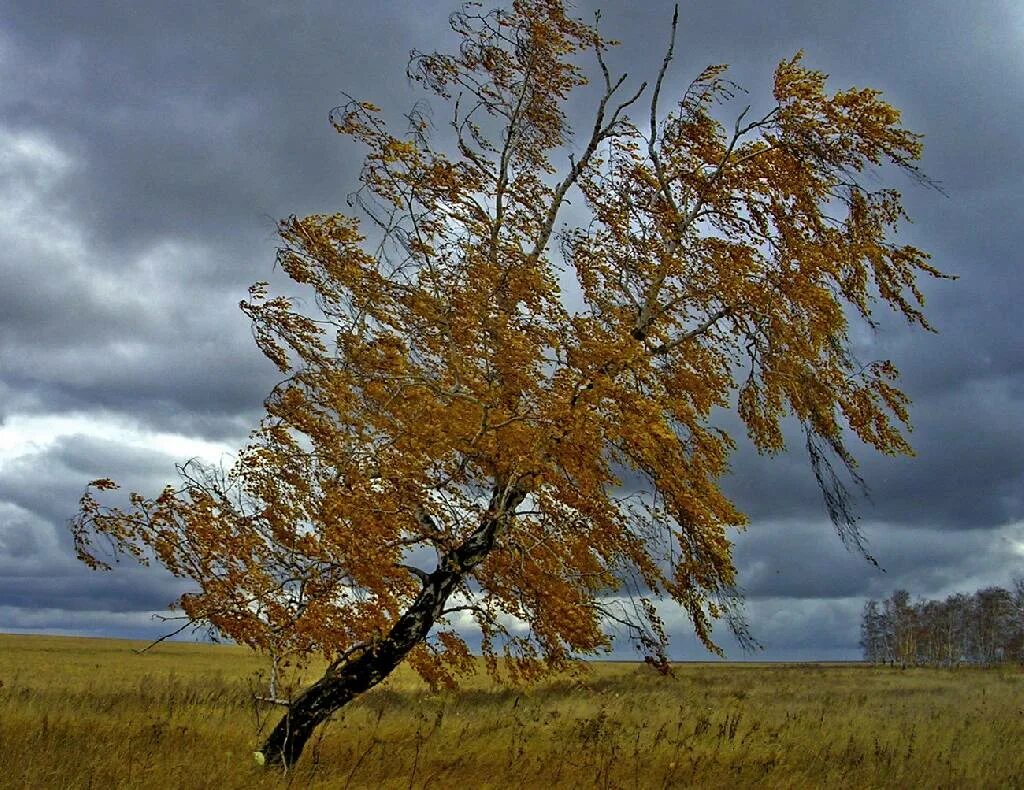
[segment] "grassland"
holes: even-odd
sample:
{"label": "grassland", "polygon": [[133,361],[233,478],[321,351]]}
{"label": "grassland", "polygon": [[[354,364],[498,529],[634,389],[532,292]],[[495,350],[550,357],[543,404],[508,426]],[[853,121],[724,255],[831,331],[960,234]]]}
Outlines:
{"label": "grassland", "polygon": [[252,700],[261,663],[243,648],[167,642],[142,655],[131,652],[140,642],[0,635],[0,787],[35,788],[410,788],[851,787],[1024,788],[1024,673],[1018,669],[986,670],[880,669],[854,665],[693,664],[677,666],[671,679],[636,664],[594,664],[582,678],[560,678],[530,689],[499,688],[479,676],[457,692],[432,693],[407,672],[344,709],[312,744],[298,767],[287,776],[258,768],[251,759],[260,724],[280,711],[257,707]]}

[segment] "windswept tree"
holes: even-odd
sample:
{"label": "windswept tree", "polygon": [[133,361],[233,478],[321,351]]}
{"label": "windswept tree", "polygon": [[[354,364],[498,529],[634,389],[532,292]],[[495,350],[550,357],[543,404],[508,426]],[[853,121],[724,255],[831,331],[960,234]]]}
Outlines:
{"label": "windswept tree", "polygon": [[[609,647],[616,632],[632,637],[660,663],[664,661],[665,630],[654,603],[667,597],[686,610],[699,638],[713,650],[712,624],[735,613],[736,580],[727,530],[745,519],[718,487],[735,441],[712,420],[716,409],[736,409],[754,446],[768,455],[784,450],[783,420],[792,415],[801,427],[831,515],[845,541],[860,544],[839,472],[855,466],[847,436],[888,454],[906,453],[907,402],[890,362],[857,363],[849,350],[848,320],[867,320],[880,305],[927,329],[917,279],[940,275],[922,251],[890,240],[903,215],[900,194],[866,172],[891,166],[915,175],[922,144],[874,89],[826,92],[825,75],[805,67],[799,54],[777,66],[770,110],[724,125],[715,115],[735,90],[722,65],[705,68],[681,95],[668,100],[663,89],[674,51],[676,19],[663,63],[650,85],[615,74],[606,62],[612,42],[591,25],[567,15],[564,0],[514,0],[511,9],[485,12],[471,3],[450,18],[461,45],[455,54],[413,54],[408,73],[450,108],[450,132],[440,135],[422,106],[408,114],[408,129],[394,134],[374,104],[353,100],[331,113],[336,130],[366,146],[356,215],[324,214],[281,221],[279,266],[315,296],[315,310],[255,285],[241,308],[251,317],[258,346],[287,376],[266,399],[266,415],[228,474],[187,465],[182,486],[151,499],[133,494],[130,508],[104,505],[87,490],[73,527],[81,557],[95,565],[98,535],[142,560],[152,558],[196,585],[177,602],[189,618],[252,648],[326,657],[327,672],[294,699],[259,753],[270,763],[294,763],[317,724],[406,661],[431,682],[450,683],[474,665],[463,634],[475,622],[489,667],[531,676]],[[574,136],[563,108],[577,89],[593,94],[595,110]]]}

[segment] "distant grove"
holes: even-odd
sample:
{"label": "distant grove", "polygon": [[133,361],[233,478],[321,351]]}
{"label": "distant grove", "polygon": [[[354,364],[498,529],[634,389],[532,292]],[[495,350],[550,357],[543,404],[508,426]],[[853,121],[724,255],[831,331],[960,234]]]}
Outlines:
{"label": "distant grove", "polygon": [[1015,580],[1012,591],[997,586],[980,589],[972,595],[960,593],[950,596],[944,601],[923,599],[913,603],[907,590],[898,590],[881,602],[871,599],[865,605],[861,628],[861,641],[865,660],[875,663],[898,663],[902,665],[956,666],[962,664],[985,666],[1014,662],[1024,664],[1024,576]]}

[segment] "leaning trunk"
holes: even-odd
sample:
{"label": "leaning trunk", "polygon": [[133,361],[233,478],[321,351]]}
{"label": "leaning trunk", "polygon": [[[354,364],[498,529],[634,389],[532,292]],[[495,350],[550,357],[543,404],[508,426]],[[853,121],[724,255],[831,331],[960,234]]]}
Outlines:
{"label": "leaning trunk", "polygon": [[426,637],[461,578],[461,573],[440,569],[426,577],[423,589],[384,639],[337,667],[333,667],[319,680],[291,702],[285,715],[270,734],[257,754],[257,759],[264,763],[291,766],[297,761],[314,730],[332,714],[360,694],[380,683],[399,665],[413,648]]}
{"label": "leaning trunk", "polygon": [[483,559],[494,546],[499,531],[507,521],[506,514],[514,511],[524,498],[524,493],[515,487],[496,488],[492,496],[488,516],[462,545],[448,555],[433,573],[422,573],[423,587],[409,607],[399,618],[383,640],[377,642],[355,657],[329,669],[322,678],[306,690],[290,704],[287,712],[268,737],[257,755],[258,761],[271,765],[291,766],[297,761],[315,728],[351,700],[384,680],[427,635],[444,610],[445,604],[467,573]]}

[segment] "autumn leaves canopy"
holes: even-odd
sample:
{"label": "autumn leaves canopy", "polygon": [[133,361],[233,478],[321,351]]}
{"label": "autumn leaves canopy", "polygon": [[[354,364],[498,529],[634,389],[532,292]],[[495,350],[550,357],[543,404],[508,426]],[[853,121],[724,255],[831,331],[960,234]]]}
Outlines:
{"label": "autumn leaves canopy", "polygon": [[[279,265],[316,298],[299,302],[254,285],[242,307],[252,319],[258,345],[286,376],[266,400],[266,416],[228,474],[186,465],[182,486],[120,509],[104,507],[88,492],[74,527],[81,555],[93,559],[98,534],[195,582],[180,603],[189,617],[253,647],[300,654],[319,652],[337,664],[383,640],[435,571],[446,567],[458,577],[427,638],[410,647],[408,658],[425,677],[442,682],[470,664],[464,626],[476,624],[489,657],[507,649],[525,673],[607,647],[616,630],[657,654],[665,637],[652,601],[666,595],[682,605],[709,646],[713,619],[729,614],[736,580],[726,530],[745,521],[718,486],[735,440],[716,426],[716,410],[735,408],[760,451],[781,451],[785,416],[799,420],[837,523],[855,540],[830,458],[852,465],[845,430],[882,453],[905,453],[906,402],[889,362],[861,365],[849,354],[848,320],[890,307],[925,328],[918,277],[939,275],[920,250],[890,241],[903,212],[898,192],[861,183],[866,169],[893,165],[915,174],[921,139],[901,126],[899,113],[871,89],[828,93],[824,75],[805,67],[799,54],[777,66],[769,111],[722,124],[735,89],[722,66],[707,67],[681,95],[669,95],[671,48],[651,85],[612,72],[610,44],[595,26],[570,18],[559,0],[521,0],[502,12],[466,7],[451,19],[462,46],[453,54],[414,54],[409,73],[436,97],[432,114],[418,107],[395,132],[375,105],[354,100],[332,113],[333,126],[367,151],[353,213],[289,218],[280,224]],[[576,89],[593,99],[594,114],[569,128],[565,99]]]}

